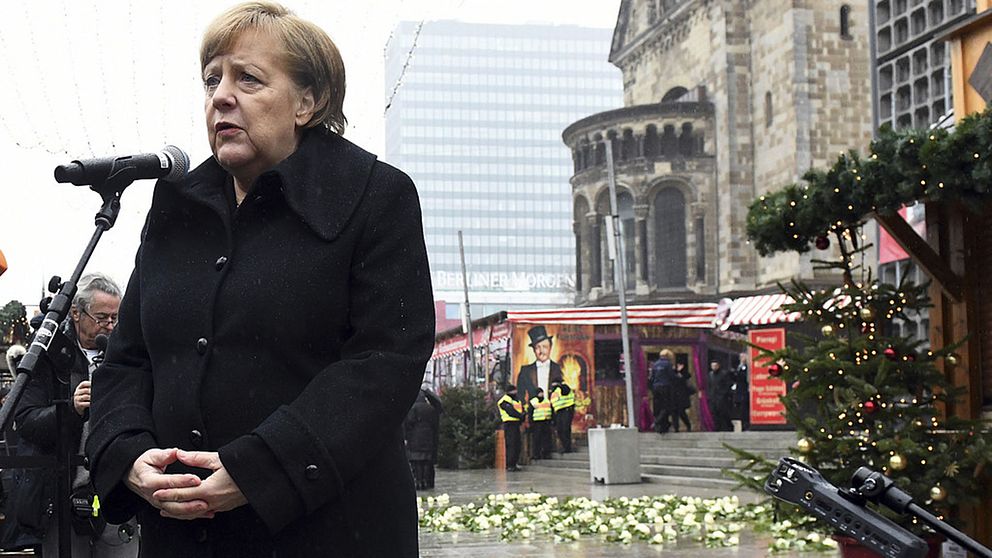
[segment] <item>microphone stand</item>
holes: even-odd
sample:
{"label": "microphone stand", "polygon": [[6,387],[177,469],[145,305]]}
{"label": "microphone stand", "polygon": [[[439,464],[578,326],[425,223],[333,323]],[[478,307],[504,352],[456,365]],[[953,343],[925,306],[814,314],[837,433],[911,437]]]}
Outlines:
{"label": "microphone stand", "polygon": [[879,555],[891,558],[922,558],[928,552],[925,541],[866,505],[868,501],[885,506],[901,515],[909,513],[980,558],[992,558],[992,551],[946,523],[912,501],[912,497],[894,485],[891,479],[866,467],[858,468],[851,480],[851,488],[841,490],[822,477],[818,471],[804,462],[784,456],[765,482],[764,491],[781,500],[797,505],[802,510],[827,523],[840,533],[856,539]]}
{"label": "microphone stand", "polygon": [[909,494],[895,486],[894,481],[882,474],[865,467],[860,467],[853,476],[851,482],[854,491],[861,496],[877,504],[883,505],[897,513],[904,514],[908,513],[917,518],[933,529],[977,556],[985,558],[992,558],[992,551],[940,519],[915,503]]}
{"label": "microphone stand", "polygon": [[[51,350],[64,354],[73,349],[58,328],[66,318],[77,290],[77,284],[103,233],[113,227],[119,214],[121,193],[133,180],[112,178],[107,181],[90,187],[103,198],[103,203],[95,218],[96,228],[69,280],[62,282],[55,276],[50,283],[50,290],[58,291],[48,304],[43,322],[33,338],[27,352],[18,364],[16,378],[5,402],[0,410],[0,431],[6,431],[24,390],[40,359]],[[56,362],[58,354],[49,359],[53,365],[52,381],[57,433],[56,438],[55,456],[0,456],[0,468],[54,468],[56,472],[56,487],[54,508],[58,531],[58,558],[71,558],[71,521],[69,506],[71,495],[72,474],[76,465],[88,466],[87,460],[76,454],[76,449],[67,444],[67,413],[71,404],[68,382],[59,382]]]}

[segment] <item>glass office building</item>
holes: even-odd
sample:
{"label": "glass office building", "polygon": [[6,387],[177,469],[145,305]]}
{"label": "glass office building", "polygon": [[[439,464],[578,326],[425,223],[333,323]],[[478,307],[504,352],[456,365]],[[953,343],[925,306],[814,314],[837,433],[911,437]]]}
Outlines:
{"label": "glass office building", "polygon": [[566,125],[587,115],[622,106],[622,80],[619,70],[607,62],[613,30],[549,25],[502,25],[442,21],[425,23],[403,22],[396,28],[386,48],[385,94],[387,99],[385,160],[411,174],[420,192],[435,298],[456,305],[463,300],[458,231],[462,231],[473,318],[498,311],[572,304],[575,287],[575,243],[572,227],[571,189],[572,159],[560,136]]}

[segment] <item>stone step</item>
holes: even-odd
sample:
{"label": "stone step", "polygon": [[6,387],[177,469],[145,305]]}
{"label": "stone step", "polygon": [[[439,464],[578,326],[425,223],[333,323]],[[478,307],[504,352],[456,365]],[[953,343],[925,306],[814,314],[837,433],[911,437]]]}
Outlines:
{"label": "stone step", "polygon": [[[641,447],[641,457],[664,458],[672,457],[679,458],[722,458],[726,457],[733,458],[734,454],[729,450],[725,449],[703,448],[670,448],[666,449],[656,448],[645,448]],[[770,459],[776,460],[783,455],[789,455],[787,448],[776,448],[778,449],[758,450],[747,450]]]}
{"label": "stone step", "polygon": [[652,439],[662,437],[672,439],[717,439],[726,441],[737,440],[760,439],[794,439],[796,435],[795,431],[755,431],[736,432],[710,432],[704,431],[676,432],[670,431],[662,435],[652,432],[639,432],[638,437]]}
{"label": "stone step", "polygon": [[708,449],[719,449],[726,450],[727,446],[748,450],[771,450],[792,447],[796,442],[795,437],[788,440],[752,440],[730,441],[699,439],[701,440],[681,439],[667,439],[659,435],[658,439],[652,440],[641,439],[640,444],[641,450],[651,449],[691,448]]}
{"label": "stone step", "polygon": [[[654,433],[640,433],[639,438],[642,479],[646,482],[665,484],[692,489],[712,489],[729,490],[737,487],[737,481],[726,477],[723,470],[738,470],[734,454],[724,444],[743,449],[775,461],[781,456],[789,454],[789,449],[795,445],[795,432],[705,432],[673,433],[661,435]],[[552,459],[532,462],[526,469],[588,478],[590,457],[588,447],[584,444],[576,446],[574,454],[554,454]]]}
{"label": "stone step", "polygon": [[685,477],[715,479],[724,479],[725,477],[721,468],[692,466],[677,466],[661,465],[643,464],[642,462],[641,467],[642,474],[649,474],[664,477]]}
{"label": "stone step", "polygon": [[647,474],[642,471],[642,480],[646,482],[700,488],[714,488],[723,489],[729,491],[737,486],[738,482],[728,479],[704,478],[695,477],[665,476],[648,473]]}
{"label": "stone step", "polygon": [[718,456],[708,456],[704,457],[695,455],[642,455],[640,460],[643,465],[656,465],[687,466],[722,469],[723,468],[733,468],[735,465],[735,461],[732,457],[724,455]]}

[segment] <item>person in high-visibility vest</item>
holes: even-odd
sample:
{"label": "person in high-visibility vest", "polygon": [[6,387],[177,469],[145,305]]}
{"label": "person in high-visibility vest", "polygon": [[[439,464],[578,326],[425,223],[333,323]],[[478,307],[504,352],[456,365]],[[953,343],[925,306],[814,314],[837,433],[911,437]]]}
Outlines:
{"label": "person in high-visibility vest", "polygon": [[546,459],[551,457],[552,445],[552,434],[551,429],[553,414],[551,401],[545,397],[543,388],[538,387],[535,396],[529,401],[530,407],[531,440],[532,444],[532,459]]}
{"label": "person in high-visibility vest", "polygon": [[556,381],[551,384],[550,400],[554,416],[554,422],[555,430],[561,446],[562,453],[572,453],[571,427],[575,408],[575,392],[564,382],[560,382]]}
{"label": "person in high-visibility vest", "polygon": [[517,463],[521,449],[520,426],[525,417],[523,403],[517,399],[517,388],[512,384],[508,384],[506,388],[505,393],[497,403],[504,433],[506,467],[507,471],[520,471]]}

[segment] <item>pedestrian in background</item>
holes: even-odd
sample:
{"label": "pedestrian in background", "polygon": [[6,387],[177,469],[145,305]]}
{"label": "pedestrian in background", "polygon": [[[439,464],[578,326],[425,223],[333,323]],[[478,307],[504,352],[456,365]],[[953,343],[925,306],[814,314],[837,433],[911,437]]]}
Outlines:
{"label": "pedestrian in background", "polygon": [[654,431],[660,434],[667,433],[670,427],[670,415],[673,409],[672,388],[675,378],[674,364],[676,356],[670,349],[664,349],[659,352],[659,357],[651,366],[650,381],[653,397],[654,419]]}
{"label": "pedestrian in background", "polygon": [[437,459],[440,415],[444,412],[439,398],[427,389],[422,388],[416,400],[408,413],[404,423],[404,430],[407,453],[417,490],[434,488],[435,472],[435,466]]}
{"label": "pedestrian in background", "polygon": [[509,471],[520,471],[517,464],[521,449],[520,426],[525,417],[523,403],[517,399],[517,388],[512,384],[508,384],[504,394],[498,402],[497,407],[499,411],[504,433],[504,440],[506,468]]}
{"label": "pedestrian in background", "polygon": [[720,361],[713,359],[710,363],[710,369],[707,379],[706,393],[708,405],[713,418],[715,431],[732,431],[731,417],[733,406],[732,394],[733,376],[731,372],[723,370]]}
{"label": "pedestrian in background", "polygon": [[552,445],[552,428],[553,410],[550,399],[546,398],[543,388],[538,387],[535,395],[529,402],[530,423],[531,427],[532,459],[547,459],[551,457]]}
{"label": "pedestrian in background", "polygon": [[554,427],[563,453],[569,453],[573,452],[572,445],[571,429],[575,406],[575,391],[563,381],[553,381],[550,396],[553,414]]}
{"label": "pedestrian in background", "polygon": [[691,396],[695,394],[696,390],[690,380],[690,374],[685,364],[681,362],[676,362],[675,367],[675,374],[673,379],[671,391],[672,399],[672,406],[670,416],[670,422],[675,432],[680,432],[680,423],[684,423],[686,432],[691,431],[691,423],[689,419],[687,411],[691,406]]}
{"label": "pedestrian in background", "polygon": [[[57,440],[60,436],[64,450],[80,454],[88,437],[91,399],[91,379],[103,372],[97,368],[104,355],[97,337],[111,335],[116,327],[122,289],[104,273],[90,273],[80,278],[69,316],[59,328],[68,342],[72,356],[65,368],[48,355],[40,361],[24,391],[15,413],[15,427],[21,437],[42,455],[55,456]],[[135,521],[120,521],[120,525],[108,524],[95,501],[88,468],[76,467],[73,474],[71,501],[48,500],[55,494],[55,476],[46,470],[34,470],[48,487],[37,486],[45,491],[22,502],[17,519],[24,527],[44,530],[43,555],[56,557],[59,549],[58,524],[54,506],[71,506],[69,516],[72,522],[70,541],[72,556],[99,558],[130,558],[139,555],[138,528]],[[56,427],[56,406],[52,380],[56,373],[68,375],[72,408],[67,412],[61,435]]]}

